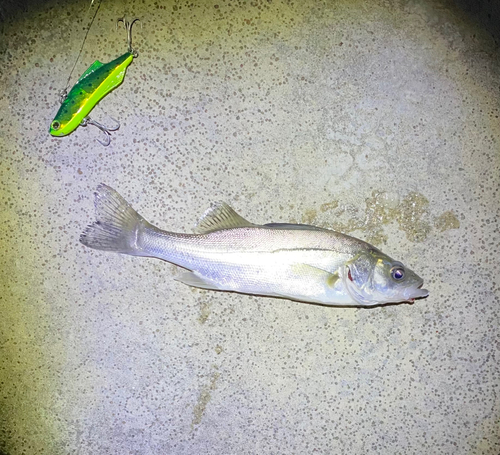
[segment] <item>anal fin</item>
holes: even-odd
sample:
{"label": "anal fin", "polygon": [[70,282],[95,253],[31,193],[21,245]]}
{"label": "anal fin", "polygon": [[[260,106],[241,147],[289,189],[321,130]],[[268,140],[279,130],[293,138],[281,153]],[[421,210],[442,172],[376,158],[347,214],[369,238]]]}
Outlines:
{"label": "anal fin", "polygon": [[221,290],[216,283],[210,280],[205,277],[199,275],[194,272],[186,271],[175,277],[175,280],[180,282],[189,286],[210,290]]}

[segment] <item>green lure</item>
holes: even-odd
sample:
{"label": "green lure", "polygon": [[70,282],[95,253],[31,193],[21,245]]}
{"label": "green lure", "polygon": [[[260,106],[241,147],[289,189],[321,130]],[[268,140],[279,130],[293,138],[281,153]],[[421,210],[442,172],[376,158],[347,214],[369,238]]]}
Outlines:
{"label": "green lure", "polygon": [[112,90],[121,84],[125,76],[127,68],[138,54],[133,51],[131,45],[131,28],[136,19],[130,23],[123,20],[128,32],[129,43],[129,51],[109,63],[104,64],[96,60],[82,75],[64,99],[50,127],[49,133],[54,136],[65,136],[71,133],[80,125],[92,124],[100,128],[107,136],[107,142],[98,141],[105,145],[109,145],[109,132],[115,129],[108,128],[88,118],[88,115],[98,102]]}
{"label": "green lure", "polygon": [[127,68],[133,60],[133,54],[127,52],[123,55],[112,61],[106,64],[96,61],[87,69],[70,91],[64,100],[58,112],[50,126],[50,133],[54,136],[63,136],[67,135],[76,129],[99,101],[108,93],[123,81]]}

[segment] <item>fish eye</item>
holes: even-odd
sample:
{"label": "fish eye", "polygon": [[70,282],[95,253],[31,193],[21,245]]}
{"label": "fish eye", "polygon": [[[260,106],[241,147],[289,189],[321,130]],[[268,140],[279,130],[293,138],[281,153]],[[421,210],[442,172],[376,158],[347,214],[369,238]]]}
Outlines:
{"label": "fish eye", "polygon": [[53,121],[51,125],[52,129],[57,131],[60,127],[60,122],[56,121]]}
{"label": "fish eye", "polygon": [[398,266],[397,267],[393,267],[391,270],[391,275],[393,279],[397,281],[401,281],[405,276],[405,271],[402,267]]}

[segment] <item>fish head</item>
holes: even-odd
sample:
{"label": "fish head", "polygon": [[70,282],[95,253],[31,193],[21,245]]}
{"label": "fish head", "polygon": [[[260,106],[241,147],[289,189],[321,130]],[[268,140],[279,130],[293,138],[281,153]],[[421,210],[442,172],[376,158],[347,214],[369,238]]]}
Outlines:
{"label": "fish head", "polygon": [[426,289],[421,289],[424,280],[400,262],[392,259],[374,248],[358,255],[346,265],[346,270],[343,277],[346,288],[351,297],[361,305],[366,306],[388,303],[408,302],[413,303],[416,298],[426,297],[429,293]]}
{"label": "fish head", "polygon": [[66,129],[66,125],[64,121],[56,117],[52,122],[50,126],[49,133],[54,136],[64,136],[67,134]]}
{"label": "fish head", "polygon": [[66,136],[76,129],[80,124],[83,126],[87,123],[79,120],[81,117],[80,112],[82,108],[77,106],[73,98],[67,97],[63,101],[55,117],[50,124],[49,133],[54,136]]}

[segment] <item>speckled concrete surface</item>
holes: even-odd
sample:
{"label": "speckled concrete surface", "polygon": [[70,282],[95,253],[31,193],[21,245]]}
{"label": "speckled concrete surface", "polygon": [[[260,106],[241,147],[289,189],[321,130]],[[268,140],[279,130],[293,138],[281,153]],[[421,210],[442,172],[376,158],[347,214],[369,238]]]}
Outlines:
{"label": "speckled concrete surface", "polygon": [[[0,146],[0,452],[4,454],[274,454],[279,453],[500,454],[499,347],[499,184],[500,180],[499,55],[492,38],[451,3],[383,1],[295,2],[260,1],[164,2],[144,1],[103,1],[72,78],[72,83],[96,59],[107,62],[126,51],[125,33],[114,29],[114,21],[124,14],[140,16],[142,25],[134,30],[134,43],[141,56],[131,64],[123,85],[106,97],[91,114],[98,121],[120,120],[121,126],[107,149],[94,142],[98,130],[82,127],[66,138],[51,138],[47,129],[58,108],[58,91],[63,88],[79,51],[90,15],[87,2],[48,2],[5,17],[1,39]],[[177,268],[164,262],[91,251],[78,243],[79,234],[93,218],[92,190],[102,181],[116,188],[150,221],[166,229],[188,232],[212,200],[225,200],[252,222],[293,221],[337,228],[374,243],[390,255],[402,260],[425,279],[431,296],[412,305],[396,305],[369,309],[329,308],[281,300],[191,289],[173,280]]]}

